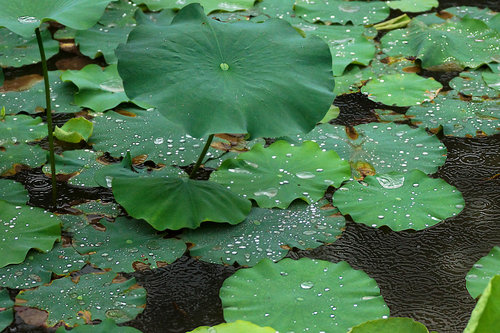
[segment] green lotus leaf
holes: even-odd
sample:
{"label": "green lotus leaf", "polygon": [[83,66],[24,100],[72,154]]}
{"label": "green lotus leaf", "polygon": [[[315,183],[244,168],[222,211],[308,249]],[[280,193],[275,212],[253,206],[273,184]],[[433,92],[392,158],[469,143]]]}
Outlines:
{"label": "green lotus leaf", "polygon": [[0,87],[3,85],[5,77],[4,79],[4,76],[3,69],[0,67]]}
{"label": "green lotus leaf", "polygon": [[93,123],[83,117],[77,117],[69,120],[61,127],[56,126],[54,132],[54,136],[58,139],[62,141],[73,143],[78,143],[83,140],[87,142],[93,131]]}
{"label": "green lotus leaf", "polygon": [[252,268],[239,270],[224,282],[220,292],[225,320],[229,322],[240,319],[247,320],[262,326],[271,326],[281,332],[301,331],[328,332],[335,326],[335,331],[345,332],[351,327],[368,320],[372,320],[388,316],[389,311],[380,293],[376,282],[365,273],[354,269],[347,262],[331,263],[326,261],[303,258],[299,260],[284,259],[277,263],[265,258]]}
{"label": "green lotus leaf", "polygon": [[333,0],[319,0],[315,1],[303,0],[296,0],[294,9],[297,15],[310,22],[314,22],[318,21],[345,24],[351,22],[355,25],[364,25],[373,24],[384,20],[389,16],[390,8],[383,2],[369,2],[355,1]]}
{"label": "green lotus leaf", "polygon": [[464,331],[464,333],[482,333],[493,332],[500,326],[500,275],[495,275],[489,282],[473,311],[467,326]]}
{"label": "green lotus leaf", "polygon": [[453,15],[452,20],[456,20],[467,16],[474,19],[480,20],[488,24],[489,24],[491,19],[495,16],[496,13],[488,8],[481,8],[473,6],[457,6],[455,7],[446,8],[445,11]]}
{"label": "green lotus leaf", "polygon": [[396,333],[429,333],[429,332],[425,325],[415,321],[411,318],[407,318],[391,317],[392,318],[380,319],[366,322],[356,326],[351,329],[348,333],[389,333],[387,332]]}
{"label": "green lotus leaf", "polygon": [[[0,66],[9,67],[19,67],[40,62],[40,55],[34,30],[32,30],[30,36],[21,36],[10,31],[8,29],[0,28],[0,54],[3,54],[0,58]],[[55,40],[53,40],[50,33],[47,29],[42,29],[41,35],[44,46],[46,57],[49,58],[58,53],[59,49],[59,43]]]}
{"label": "green lotus leaf", "polygon": [[108,222],[103,219],[99,222],[101,226],[98,231],[92,225],[88,225],[74,234],[73,238],[77,249],[82,254],[90,254],[87,260],[96,267],[103,269],[111,269],[116,272],[134,272],[136,263],[150,266],[152,268],[157,268],[157,263],[171,263],[183,255],[186,249],[186,245],[181,241],[173,238],[165,239],[153,229],[146,226],[144,221],[129,219],[124,217],[120,217],[113,222]]}
{"label": "green lotus leaf", "polygon": [[149,25],[139,26],[130,33],[128,42],[117,49],[118,69],[128,96],[135,100],[155,106],[166,118],[183,127],[188,134],[198,138],[213,133],[250,133],[253,137],[274,136],[310,131],[324,116],[333,100],[333,78],[331,74],[331,56],[327,45],[317,38],[303,38],[288,23],[281,20],[268,20],[263,23],[240,22],[232,23],[223,23],[207,18],[198,4],[192,4],[181,9],[170,25]]}
{"label": "green lotus leaf", "polygon": [[33,248],[46,252],[52,249],[54,242],[60,238],[60,220],[49,213],[38,208],[25,206],[16,206],[0,199],[0,215],[1,229],[3,237],[0,243],[0,252],[2,255],[0,258],[0,268],[10,264],[15,264],[23,262],[28,251]]}
{"label": "green lotus leaf", "polygon": [[263,327],[259,326],[247,321],[239,320],[234,321],[236,322],[228,323],[223,323],[211,327],[205,326],[199,327],[192,331],[186,333],[246,333],[250,332],[255,333],[274,333],[277,331],[270,327]]}
{"label": "green lotus leaf", "polygon": [[425,78],[414,73],[409,73],[405,74],[395,74],[383,75],[368,82],[361,90],[363,93],[368,94],[368,99],[388,105],[407,106],[418,105],[425,101],[430,101],[434,99],[443,86],[432,78]]}
{"label": "green lotus leaf", "polygon": [[[115,321],[109,318],[104,320],[99,324],[97,325],[82,325],[74,327],[71,331],[73,333],[138,333],[142,332],[135,328],[126,326],[117,326]],[[54,333],[62,333],[67,332],[64,326],[60,326]]]}
{"label": "green lotus leaf", "polygon": [[14,319],[13,309],[14,303],[10,298],[9,293],[7,289],[3,289],[1,290],[0,291],[0,331],[2,331],[12,323]]}
{"label": "green lotus leaf", "polygon": [[403,114],[390,110],[375,109],[375,111],[376,115],[380,122],[407,122],[411,121],[412,118]]}
{"label": "green lotus leaf", "polygon": [[87,30],[76,31],[75,42],[79,47],[81,53],[90,57],[95,58],[101,54],[102,54],[108,64],[116,64],[117,60],[114,51],[120,43],[125,43],[130,32],[134,28],[127,26],[123,27],[112,25],[103,27],[103,26],[99,24]]}
{"label": "green lotus leaf", "polygon": [[405,172],[414,169],[418,169],[428,173],[436,172],[439,166],[443,165],[446,159],[446,149],[436,136],[431,136],[423,129],[419,128],[415,129],[405,125],[378,123],[380,124],[364,124],[355,126],[352,134],[347,134],[345,126],[335,126],[328,124],[319,125],[309,134],[295,138],[289,138],[296,142],[302,142],[302,140],[311,140],[317,142],[322,149],[335,150],[341,158],[350,162],[355,176],[359,165],[368,164],[375,173],[384,173],[392,171]]}
{"label": "green lotus leaf", "polygon": [[[489,87],[498,91],[500,90],[500,73],[496,72],[492,72],[484,71],[482,73],[482,77],[485,82],[488,86]],[[498,92],[496,96],[497,98],[498,96]]]}
{"label": "green lotus leaf", "polygon": [[22,205],[26,204],[29,199],[28,192],[22,184],[12,180],[0,179],[0,200],[2,200],[15,205]]}
{"label": "green lotus leaf", "polygon": [[157,230],[189,228],[193,229],[198,227],[203,221],[222,222],[236,224],[244,220],[251,208],[251,202],[239,196],[216,183],[207,181],[199,181],[175,176],[169,177],[156,176],[132,178],[113,178],[112,183],[113,193],[117,202],[124,207],[130,216],[139,219],[144,219]]}
{"label": "green lotus leaf", "polygon": [[106,166],[98,170],[94,174],[94,179],[96,183],[100,186],[105,187],[111,187],[111,183],[113,178],[118,177],[137,177],[138,173],[132,166],[132,162],[130,153],[129,151],[120,163],[117,163]]}
{"label": "green lotus leaf", "polygon": [[412,0],[396,0],[392,1],[388,1],[387,4],[390,8],[394,9],[398,9],[404,12],[422,12],[430,10],[434,7],[436,7],[439,5],[438,0],[420,0],[416,1]]}
{"label": "green lotus leaf", "polygon": [[466,277],[466,281],[467,289],[473,298],[479,297],[493,276],[500,274],[500,247],[495,246],[488,254],[480,259],[468,273]]}
{"label": "green lotus leaf", "polygon": [[114,218],[118,216],[121,212],[119,205],[114,202],[91,201],[86,203],[74,206],[72,207],[82,212],[82,213],[86,215],[99,215],[105,217]]}
{"label": "green lotus leaf", "polygon": [[14,1],[6,0],[0,0],[0,7],[2,10],[0,13],[0,26],[3,26],[14,32],[27,38],[31,36],[35,28],[39,27],[42,22],[53,20],[74,29],[84,30],[89,28],[95,24],[103,12],[110,0],[39,0],[35,1],[29,0],[18,0]]}
{"label": "green lotus leaf", "polygon": [[41,139],[47,136],[47,128],[42,122],[42,118],[33,118],[27,115],[19,114],[20,115],[6,116],[2,119],[0,119],[0,146],[9,143],[26,142]]}
{"label": "green lotus leaf", "polygon": [[492,98],[500,97],[500,93],[494,89],[495,83],[491,82],[492,83],[491,87],[483,78],[491,74],[492,80],[495,75],[496,79],[500,78],[500,75],[483,71],[472,71],[470,72],[462,72],[459,76],[452,79],[449,83],[450,87],[463,94],[464,95],[481,97],[486,96]]}
{"label": "green lotus leaf", "polygon": [[407,29],[401,29],[390,31],[381,40],[384,53],[391,56],[414,56],[422,60],[422,68],[439,69],[461,69],[465,67],[475,68],[500,58],[500,52],[497,47],[500,42],[500,33],[488,27],[484,22],[466,17],[458,21],[448,21],[444,24],[427,26],[424,22],[414,20]]}
{"label": "green lotus leaf", "polygon": [[299,146],[291,146],[288,142],[280,140],[265,148],[260,144],[254,145],[249,152],[240,154],[238,158],[225,160],[217,171],[210,176],[212,180],[221,184],[235,192],[255,200],[261,208],[270,208],[274,207],[287,208],[293,200],[300,198],[308,203],[315,202],[322,198],[327,188],[331,185],[338,187],[342,182],[350,177],[349,163],[341,160],[335,151],[324,151],[314,142],[305,142]]}
{"label": "green lotus leaf", "polygon": [[464,101],[458,96],[456,92],[452,91],[447,94],[440,95],[431,103],[424,103],[419,106],[414,106],[410,108],[406,114],[409,116],[414,116],[414,120],[417,124],[421,123],[428,128],[437,128],[442,125],[445,136],[448,135],[460,136],[481,134],[491,135],[497,133],[500,128],[500,101],[481,101]]}
{"label": "green lotus leaf", "polygon": [[436,224],[447,218],[458,214],[464,207],[465,202],[460,192],[454,187],[448,184],[444,180],[431,178],[419,170],[413,170],[407,173],[400,173],[394,172],[365,177],[362,184],[354,181],[347,184],[335,192],[333,199],[333,203],[342,213],[351,215],[354,221],[374,227],[385,225],[396,231],[409,229],[420,230]]}
{"label": "green lotus leaf", "polygon": [[106,8],[104,13],[99,20],[98,23],[104,26],[119,26],[121,27],[133,25],[136,23],[135,16],[138,8],[135,4],[130,1],[126,0],[112,0]]}
{"label": "green lotus leaf", "polygon": [[190,255],[205,261],[220,264],[232,264],[237,261],[240,265],[252,266],[262,259],[267,258],[276,261],[280,260],[288,253],[288,249],[295,247],[301,249],[315,248],[325,243],[333,243],[340,234],[345,224],[345,218],[334,214],[339,212],[333,208],[321,207],[317,204],[308,205],[303,202],[295,202],[287,210],[253,208],[245,221],[235,226],[223,225],[204,225],[197,229],[185,231],[181,236],[184,241],[194,244],[190,249]]}
{"label": "green lotus leaf", "polygon": [[293,22],[302,21],[300,18],[295,18],[294,7],[295,0],[262,0],[255,3],[254,9],[258,11],[261,15],[259,16],[267,16],[271,18],[276,18],[283,19],[291,23]]}
{"label": "green lotus leaf", "polygon": [[121,283],[112,282],[117,275],[113,272],[102,274],[89,274],[81,275],[76,283],[69,277],[54,280],[50,285],[42,286],[32,290],[23,291],[16,297],[16,305],[32,307],[49,312],[46,324],[50,327],[62,321],[68,326],[81,325],[85,324],[85,318],[91,316],[92,320],[110,318],[119,323],[131,320],[144,310],[146,299],[146,290],[138,287],[134,278]]}
{"label": "green lotus leaf", "polygon": [[12,144],[2,145],[5,150],[1,149],[0,152],[0,175],[6,174],[8,172],[13,168],[15,164],[22,164],[27,165],[31,167],[37,167],[41,165],[46,162],[46,151],[41,148],[42,147],[28,145],[24,143],[19,144]]}
{"label": "green lotus leaf", "polygon": [[490,27],[498,32],[500,32],[500,13],[498,13],[492,17],[487,23],[489,27]]}
{"label": "green lotus leaf", "polygon": [[339,116],[340,112],[340,110],[338,106],[332,105],[329,110],[325,115],[324,118],[318,123],[327,123],[330,121],[335,119]]}
{"label": "green lotus leaf", "polygon": [[219,10],[224,11],[235,11],[248,9],[252,7],[255,1],[256,0],[186,0],[182,1],[172,0],[134,0],[132,1],[138,4],[145,4],[149,9],[153,11],[157,11],[163,9],[179,9],[189,4],[194,3],[200,3],[203,7],[206,14]]}

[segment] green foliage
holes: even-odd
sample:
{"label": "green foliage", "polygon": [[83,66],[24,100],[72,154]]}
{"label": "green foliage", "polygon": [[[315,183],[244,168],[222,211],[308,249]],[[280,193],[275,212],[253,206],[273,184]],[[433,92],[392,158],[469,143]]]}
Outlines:
{"label": "green foliage", "polygon": [[356,326],[351,329],[348,333],[414,333],[430,333],[424,325],[409,318],[390,317],[392,318],[380,319],[366,322]]}
{"label": "green foliage", "polygon": [[217,10],[228,11],[234,11],[248,9],[254,4],[255,0],[185,0],[181,2],[174,0],[132,0],[138,4],[145,4],[149,9],[153,11],[157,11],[163,9],[179,9],[189,4],[194,3],[200,3],[204,8],[205,13],[207,14]]}
{"label": "green foliage", "polygon": [[13,310],[13,308],[14,302],[10,299],[8,290],[7,289],[4,289],[0,290],[0,331],[2,331],[11,324],[14,319]]}
{"label": "green foliage", "polygon": [[203,326],[199,327],[192,331],[187,332],[190,333],[246,333],[250,332],[255,333],[274,333],[277,331],[270,327],[263,327],[259,326],[247,321],[239,320],[234,321],[236,322],[228,323],[223,323],[211,327]]}
{"label": "green foliage", "polygon": [[390,8],[394,9],[398,9],[404,12],[422,12],[427,11],[439,5],[438,0],[417,0],[419,1],[411,0],[396,0],[392,1],[388,1],[387,4]]}
{"label": "green foliage", "polygon": [[54,136],[58,139],[62,141],[73,143],[78,143],[83,140],[88,141],[93,131],[93,123],[83,117],[77,117],[69,120],[61,127],[56,126],[54,132]]}
{"label": "green foliage", "polygon": [[491,278],[496,275],[500,275],[500,247],[495,246],[488,254],[480,259],[468,273],[466,277],[466,281],[467,289],[473,298],[478,298],[486,287]]}
{"label": "green foliage", "polygon": [[[117,326],[115,321],[109,318],[104,320],[98,325],[82,325],[74,327],[71,331],[73,333],[140,333],[141,331],[132,327],[124,326]],[[64,326],[62,326],[57,329],[55,333],[62,333],[67,332]]]}
{"label": "green foliage", "polygon": [[477,304],[472,313],[468,324],[463,333],[486,333],[493,332],[500,327],[500,275],[495,275],[489,282],[487,286],[484,290]]}
{"label": "green foliage", "polygon": [[500,97],[500,92],[494,89],[496,85],[500,86],[498,82],[500,75],[498,74],[485,71],[470,71],[468,72],[462,72],[459,76],[452,79],[449,83],[450,87],[454,89],[462,94],[469,96],[481,97],[485,96],[492,98]]}
{"label": "green foliage", "polygon": [[23,185],[15,181],[4,179],[0,179],[0,200],[2,200],[15,205],[22,205],[26,204],[29,199],[28,193],[26,189],[25,189]]}
{"label": "green foliage", "polygon": [[33,118],[30,116],[19,114],[20,115],[6,116],[0,119],[0,145],[22,142],[27,142],[44,138],[46,135],[46,127],[42,123],[42,118]]}

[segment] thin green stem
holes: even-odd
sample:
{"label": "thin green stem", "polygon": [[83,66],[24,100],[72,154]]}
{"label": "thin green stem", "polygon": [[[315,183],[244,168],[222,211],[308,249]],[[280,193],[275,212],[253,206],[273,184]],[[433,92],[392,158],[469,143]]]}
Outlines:
{"label": "thin green stem", "polygon": [[49,152],[49,160],[51,168],[52,192],[52,204],[55,209],[57,196],[56,179],[55,168],[54,145],[52,122],[51,104],[50,89],[46,57],[40,32],[38,26],[35,30],[41,58],[44,81],[45,86],[46,108],[47,122],[48,130]]}
{"label": "thin green stem", "polygon": [[194,179],[199,168],[209,148],[214,136],[214,134],[211,134],[208,138],[206,143],[197,161],[190,174],[190,179]]}

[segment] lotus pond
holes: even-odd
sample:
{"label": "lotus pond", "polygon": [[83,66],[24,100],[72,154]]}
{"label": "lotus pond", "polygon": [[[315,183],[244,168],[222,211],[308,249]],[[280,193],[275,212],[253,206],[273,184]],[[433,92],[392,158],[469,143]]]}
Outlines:
{"label": "lotus pond", "polygon": [[321,332],[487,332],[500,332],[500,15],[497,1],[477,1],[213,0],[185,1],[163,0],[0,0],[0,331],[5,332]]}

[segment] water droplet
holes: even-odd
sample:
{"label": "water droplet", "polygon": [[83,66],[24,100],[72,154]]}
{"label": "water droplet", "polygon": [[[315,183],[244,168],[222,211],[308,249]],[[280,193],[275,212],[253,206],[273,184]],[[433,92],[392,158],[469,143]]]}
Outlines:
{"label": "water droplet", "polygon": [[314,286],[313,282],[309,281],[304,281],[306,282],[302,282],[300,285],[302,289],[310,289]]}
{"label": "water droplet", "polygon": [[106,311],[105,314],[107,318],[128,318],[128,316],[126,312],[120,309],[110,309]]}
{"label": "water droplet", "polygon": [[25,24],[34,23],[38,21],[38,19],[32,16],[21,16],[17,18],[18,22]]}
{"label": "water droplet", "polygon": [[262,196],[264,195],[270,198],[271,198],[277,195],[278,191],[278,190],[274,188],[270,188],[265,190],[254,192],[255,197],[256,196]]}
{"label": "water droplet", "polygon": [[384,175],[376,177],[377,180],[381,186],[387,189],[394,189],[403,186],[404,182],[404,176],[394,175]]}
{"label": "water droplet", "polygon": [[314,174],[310,172],[304,171],[305,172],[300,172],[296,173],[296,175],[298,178],[305,179],[310,179],[315,177],[315,175]]}
{"label": "water droplet", "polygon": [[223,71],[225,71],[229,70],[229,65],[226,63],[222,63],[221,62],[220,67]]}
{"label": "water droplet", "polygon": [[124,89],[123,84],[120,78],[115,78],[108,80],[100,84],[99,87],[103,90],[114,93],[124,92]]}

